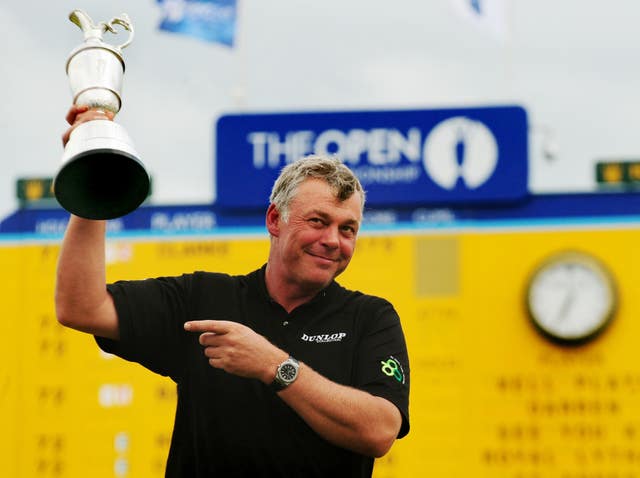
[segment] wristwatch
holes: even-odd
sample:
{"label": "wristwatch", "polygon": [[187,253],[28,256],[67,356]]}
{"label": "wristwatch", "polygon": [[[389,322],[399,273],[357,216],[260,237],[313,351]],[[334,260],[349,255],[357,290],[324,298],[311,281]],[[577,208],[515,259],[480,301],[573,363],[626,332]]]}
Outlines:
{"label": "wristwatch", "polygon": [[299,367],[299,362],[291,356],[279,365],[274,379],[270,386],[276,392],[283,390],[297,379]]}

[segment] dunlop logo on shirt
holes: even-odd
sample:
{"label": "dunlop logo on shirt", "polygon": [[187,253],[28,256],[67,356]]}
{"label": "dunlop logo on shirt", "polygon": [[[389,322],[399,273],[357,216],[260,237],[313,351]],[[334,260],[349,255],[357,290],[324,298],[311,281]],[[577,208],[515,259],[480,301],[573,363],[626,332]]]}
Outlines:
{"label": "dunlop logo on shirt", "polygon": [[301,338],[303,341],[310,342],[323,343],[340,342],[348,335],[344,332],[338,332],[340,333],[311,335],[302,334]]}

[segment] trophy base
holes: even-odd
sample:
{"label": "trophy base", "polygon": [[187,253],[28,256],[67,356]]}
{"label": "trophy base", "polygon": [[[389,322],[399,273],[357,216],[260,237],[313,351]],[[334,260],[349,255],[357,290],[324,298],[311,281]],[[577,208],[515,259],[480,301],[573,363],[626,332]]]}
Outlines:
{"label": "trophy base", "polygon": [[87,219],[106,220],[126,215],[136,209],[148,196],[150,185],[149,177],[143,165],[135,156],[124,151],[110,148],[103,148],[81,152],[66,162],[55,177],[53,189],[56,198],[62,207],[73,214]]}

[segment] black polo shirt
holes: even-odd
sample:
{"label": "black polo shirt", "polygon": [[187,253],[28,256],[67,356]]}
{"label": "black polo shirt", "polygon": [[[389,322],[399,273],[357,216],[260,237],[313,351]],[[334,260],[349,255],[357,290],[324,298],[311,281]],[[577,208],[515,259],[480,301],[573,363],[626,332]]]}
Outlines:
{"label": "black polo shirt", "polygon": [[258,380],[242,378],[211,367],[198,340],[199,334],[184,332],[183,325],[186,321],[207,319],[237,321],[249,327],[332,381],[357,388],[387,399],[397,406],[404,418],[399,438],[408,432],[409,365],[405,341],[398,316],[391,304],[383,299],[348,290],[334,282],[309,302],[288,313],[268,296],[264,282],[265,267],[241,277],[203,271],[174,277],[121,282],[109,285],[119,317],[120,341],[96,338],[103,350],[138,363],[159,374],[169,376],[178,384],[178,400],[173,435],[167,465],[166,478],[226,477],[370,477],[374,459],[332,445],[317,434],[267,386]]}

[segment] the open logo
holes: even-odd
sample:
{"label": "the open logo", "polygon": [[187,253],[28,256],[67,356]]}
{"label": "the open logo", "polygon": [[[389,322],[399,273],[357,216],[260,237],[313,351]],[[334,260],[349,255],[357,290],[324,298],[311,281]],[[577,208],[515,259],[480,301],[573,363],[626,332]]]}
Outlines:
{"label": "the open logo", "polygon": [[490,130],[483,123],[464,117],[453,117],[436,125],[426,138],[423,153],[423,164],[426,172],[433,181],[444,189],[453,190],[461,179],[467,189],[476,189],[487,181],[495,171],[498,160],[498,149],[496,139]]}

